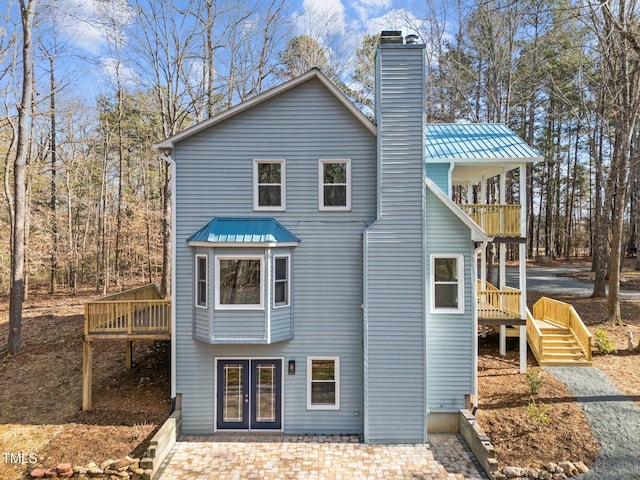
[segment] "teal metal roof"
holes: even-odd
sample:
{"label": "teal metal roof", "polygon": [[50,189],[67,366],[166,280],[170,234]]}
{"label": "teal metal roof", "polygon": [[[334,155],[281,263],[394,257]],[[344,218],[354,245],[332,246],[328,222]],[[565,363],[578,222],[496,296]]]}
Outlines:
{"label": "teal metal roof", "polygon": [[541,160],[540,153],[526,144],[517,134],[504,124],[426,124],[426,161],[433,160],[499,160],[523,160],[534,161]]}
{"label": "teal metal roof", "polygon": [[204,226],[187,239],[188,242],[229,243],[296,243],[300,241],[298,238],[273,218],[230,218],[214,217]]}

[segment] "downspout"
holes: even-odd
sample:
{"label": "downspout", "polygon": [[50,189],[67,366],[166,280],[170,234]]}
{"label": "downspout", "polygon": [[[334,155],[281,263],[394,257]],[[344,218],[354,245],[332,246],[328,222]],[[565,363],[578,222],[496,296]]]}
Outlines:
{"label": "downspout", "polygon": [[472,387],[474,396],[474,412],[477,408],[478,404],[478,358],[479,354],[478,349],[478,304],[477,283],[478,272],[477,261],[478,255],[485,251],[488,243],[487,241],[483,241],[474,251],[474,259],[472,263],[473,278],[472,285],[472,303],[473,307],[472,336],[473,349],[474,353],[472,363],[473,363],[472,368],[474,372],[473,379],[473,383]]}
{"label": "downspout", "polygon": [[176,166],[175,162],[170,155],[171,150],[167,149],[158,151],[159,157],[167,163],[169,168],[170,178],[171,204],[171,233],[170,237],[171,245],[171,286],[170,290],[171,304],[171,373],[171,392],[170,394],[172,399],[176,399],[176,188],[176,177],[175,179]]}

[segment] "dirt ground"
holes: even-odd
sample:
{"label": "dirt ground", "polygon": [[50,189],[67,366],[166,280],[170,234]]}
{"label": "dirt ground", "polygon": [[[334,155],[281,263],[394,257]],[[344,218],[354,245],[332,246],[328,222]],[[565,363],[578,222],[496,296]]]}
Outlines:
{"label": "dirt ground", "polygon": [[[25,304],[24,349],[20,354],[10,357],[0,353],[0,453],[23,454],[26,460],[31,453],[36,461],[33,465],[17,465],[0,458],[0,479],[24,478],[25,471],[36,466],[50,467],[62,462],[85,464],[129,455],[138,456],[144,452],[149,440],[167,416],[170,407],[169,390],[169,342],[135,342],[134,368],[126,370],[124,364],[124,344],[117,342],[96,342],[94,349],[94,411],[81,413],[83,303],[97,296],[87,291],[72,298],[63,291],[59,295],[33,294]],[[564,386],[548,373],[541,371],[542,388],[535,401],[548,407],[549,425],[544,425],[523,410],[532,398],[524,376],[518,373],[517,339],[508,339],[508,355],[502,358],[498,353],[498,340],[495,334],[480,340],[478,420],[495,445],[501,467],[509,465],[538,467],[549,461],[574,460],[591,465],[599,449],[579,406]],[[554,298],[572,303],[592,333],[599,329],[605,330],[618,349],[618,353],[605,356],[594,356],[594,365],[604,371],[621,390],[640,404],[640,353],[630,353],[627,348],[627,330],[632,330],[637,344],[640,340],[640,302],[625,302],[622,306],[626,327],[613,327],[601,324],[606,308],[606,300],[560,296]],[[0,352],[7,341],[7,298],[0,298]],[[625,288],[640,288],[640,277],[630,272],[624,279]],[[530,307],[541,295],[529,291]],[[535,358],[529,353],[529,366],[535,368]]]}
{"label": "dirt ground", "polygon": [[23,465],[12,463],[10,455],[0,456],[0,479],[24,478],[25,471],[37,466],[50,467],[63,462],[78,465],[143,454],[151,437],[166,418],[170,409],[169,388],[169,342],[134,342],[133,369],[125,370],[124,342],[96,342],[94,346],[93,379],[93,411],[81,413],[83,309],[84,302],[97,297],[87,292],[72,297],[63,292],[55,296],[33,293],[25,304],[23,326],[24,350],[19,354],[9,357],[4,353],[8,332],[8,303],[6,298],[0,299],[0,454],[14,454],[14,461],[21,453],[25,460],[35,460],[32,464]]}
{"label": "dirt ground", "polygon": [[[542,387],[538,395],[533,397],[537,404],[548,406],[549,425],[544,425],[523,410],[533,399],[524,375],[519,375],[518,339],[507,339],[507,357],[501,357],[498,353],[498,334],[492,334],[480,340],[479,373],[479,409],[477,413],[478,422],[490,437],[496,449],[501,467],[509,465],[539,467],[548,462],[557,462],[562,460],[581,461],[590,466],[597,455],[599,447],[580,408],[564,385],[547,372],[541,371]],[[625,326],[612,326],[602,323],[606,316],[606,300],[554,294],[553,298],[573,305],[592,335],[598,330],[604,331],[617,348],[617,353],[606,355],[593,354],[593,365],[605,372],[616,386],[640,405],[640,352],[631,352],[628,348],[627,331],[633,332],[636,348],[640,340],[640,301],[627,301],[620,303]],[[621,288],[640,290],[640,272],[632,271],[631,266],[623,272]],[[527,296],[530,308],[543,294],[529,291]],[[530,370],[537,367],[536,361],[529,350],[528,363]],[[591,278],[590,273],[575,276],[587,280]]]}

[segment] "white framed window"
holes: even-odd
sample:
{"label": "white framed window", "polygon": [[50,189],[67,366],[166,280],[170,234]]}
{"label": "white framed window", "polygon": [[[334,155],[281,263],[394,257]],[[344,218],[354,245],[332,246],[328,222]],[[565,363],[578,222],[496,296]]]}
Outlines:
{"label": "white framed window", "polygon": [[273,257],[273,302],[274,308],[284,307],[289,306],[290,302],[290,255],[278,255]]}
{"label": "white framed window", "polygon": [[236,256],[216,255],[215,282],[215,308],[219,310],[264,310],[264,257],[255,255],[251,256],[234,255]]}
{"label": "white framed window", "polygon": [[307,409],[312,410],[339,410],[340,406],[340,361],[339,357],[307,357]]}
{"label": "white framed window", "polygon": [[286,172],[284,159],[254,159],[253,164],[253,209],[259,211],[284,211],[286,208]]}
{"label": "white framed window", "polygon": [[318,177],[319,189],[319,211],[349,211],[351,208],[351,163],[350,159],[319,159]]}
{"label": "white framed window", "polygon": [[201,308],[207,308],[208,304],[208,256],[203,254],[197,254],[195,258],[195,306]]}
{"label": "white framed window", "polygon": [[430,278],[431,292],[431,312],[436,313],[464,313],[464,259],[463,255],[431,255]]}

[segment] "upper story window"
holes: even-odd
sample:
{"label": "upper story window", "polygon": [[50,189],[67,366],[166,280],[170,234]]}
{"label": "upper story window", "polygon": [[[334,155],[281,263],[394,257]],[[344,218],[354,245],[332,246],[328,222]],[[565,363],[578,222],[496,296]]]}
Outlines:
{"label": "upper story window", "polygon": [[215,293],[216,309],[255,310],[264,309],[263,296],[263,256],[216,256],[216,289]]}
{"label": "upper story window", "polygon": [[281,159],[254,159],[253,178],[253,204],[254,210],[271,211],[284,211],[286,207],[286,199],[285,180],[286,176],[285,167],[285,160]]}
{"label": "upper story window", "polygon": [[349,211],[351,208],[351,163],[349,159],[319,159],[319,210],[324,211]]}
{"label": "upper story window", "polygon": [[462,313],[464,310],[463,255],[431,255],[431,311],[435,313]]}
{"label": "upper story window", "polygon": [[208,266],[207,255],[196,255],[196,273],[195,277],[196,281],[196,306],[198,307],[207,308],[208,286]]}
{"label": "upper story window", "polygon": [[273,295],[273,301],[274,307],[284,307],[289,305],[290,284],[289,279],[290,275],[289,256],[275,256],[274,259]]}

